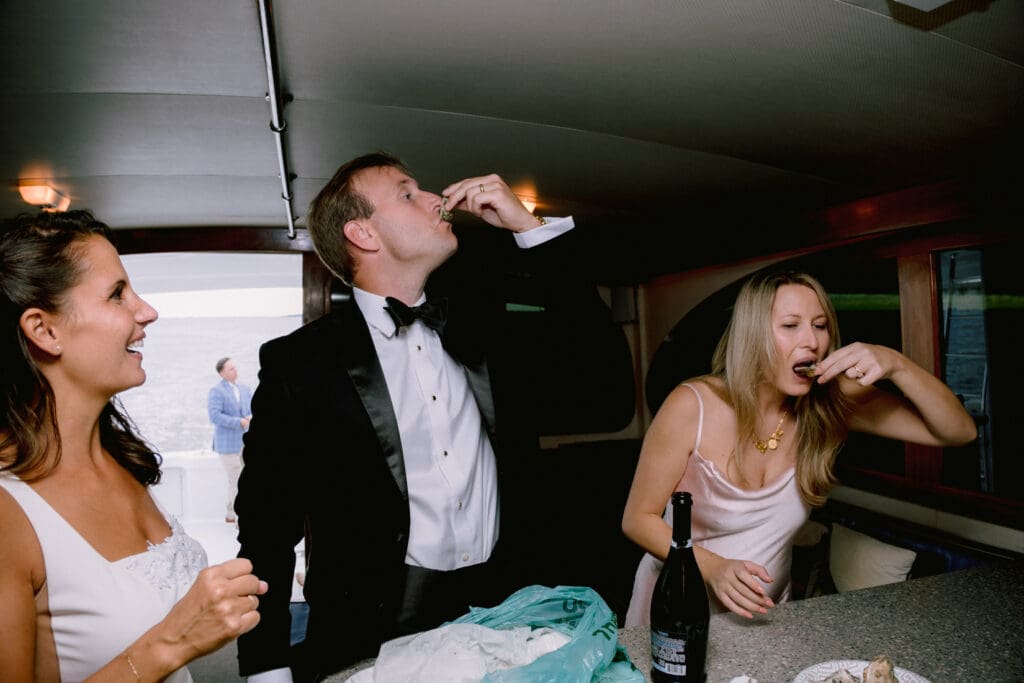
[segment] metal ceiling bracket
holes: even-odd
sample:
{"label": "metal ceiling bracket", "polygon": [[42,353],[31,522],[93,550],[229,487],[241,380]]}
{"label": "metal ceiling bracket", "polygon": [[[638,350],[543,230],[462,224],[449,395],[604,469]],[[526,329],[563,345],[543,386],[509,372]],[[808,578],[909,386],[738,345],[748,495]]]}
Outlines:
{"label": "metal ceiling bracket", "polygon": [[295,219],[292,201],[291,181],[292,177],[287,168],[286,149],[284,134],[287,128],[287,123],[283,117],[284,99],[281,95],[279,71],[276,50],[276,41],[273,22],[272,0],[258,0],[263,47],[268,84],[267,98],[271,108],[271,118],[270,127],[275,139],[282,190],[281,197],[285,204],[288,229],[288,237],[292,239],[296,238]]}

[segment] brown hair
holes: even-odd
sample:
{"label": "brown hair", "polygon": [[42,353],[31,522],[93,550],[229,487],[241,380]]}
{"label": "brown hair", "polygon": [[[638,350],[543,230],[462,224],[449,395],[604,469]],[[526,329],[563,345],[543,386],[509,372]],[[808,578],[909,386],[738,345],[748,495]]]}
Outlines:
{"label": "brown hair", "polygon": [[[34,361],[20,325],[21,314],[30,307],[59,313],[66,302],[66,294],[79,280],[85,268],[82,262],[81,245],[94,235],[112,241],[111,230],[87,211],[80,210],[63,213],[24,214],[5,222],[0,230],[0,398],[0,454],[14,453],[0,461],[0,472],[9,472],[28,480],[44,477],[60,462],[61,448],[53,389]],[[144,485],[156,484],[160,479],[159,457],[134,431],[135,427],[113,397],[102,410],[99,420],[100,442],[116,461]],[[52,447],[56,457],[49,464],[44,460]]]}
{"label": "brown hair", "polygon": [[313,200],[307,218],[307,226],[316,252],[326,267],[347,284],[351,284],[354,271],[354,263],[348,248],[348,241],[343,231],[344,225],[351,220],[370,217],[375,210],[373,204],[353,187],[352,180],[356,173],[370,168],[393,167],[408,172],[399,158],[384,152],[377,152],[358,157],[341,166]]}
{"label": "brown hair", "polygon": [[[777,354],[772,335],[771,314],[777,292],[784,285],[793,284],[807,287],[815,293],[825,312],[830,353],[841,345],[835,309],[821,284],[809,274],[798,272],[768,271],[759,272],[746,281],[738,294],[729,324],[714,353],[711,371],[722,379],[737,420],[736,459],[740,461],[741,445],[754,437],[758,411],[756,397],[757,386],[771,376]],[[824,385],[814,385],[808,394],[797,399],[791,411],[797,423],[797,479],[801,496],[808,505],[819,506],[824,503],[829,490],[836,482],[833,470],[835,456],[847,436],[847,420],[851,408],[835,381]]]}

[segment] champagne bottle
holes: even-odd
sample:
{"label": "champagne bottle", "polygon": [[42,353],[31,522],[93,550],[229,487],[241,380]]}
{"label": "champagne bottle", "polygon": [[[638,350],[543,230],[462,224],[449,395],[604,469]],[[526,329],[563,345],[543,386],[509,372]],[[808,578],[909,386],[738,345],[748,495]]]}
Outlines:
{"label": "champagne bottle", "polygon": [[706,680],[705,668],[710,615],[708,594],[693,552],[691,534],[691,516],[692,498],[689,492],[677,492],[672,495],[673,519],[673,531],[672,544],[654,589],[650,610],[651,632],[652,682],[702,682]]}

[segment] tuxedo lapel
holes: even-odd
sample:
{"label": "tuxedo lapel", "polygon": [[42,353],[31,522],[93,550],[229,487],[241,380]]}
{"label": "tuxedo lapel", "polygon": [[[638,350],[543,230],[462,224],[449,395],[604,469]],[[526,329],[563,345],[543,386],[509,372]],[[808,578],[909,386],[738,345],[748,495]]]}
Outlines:
{"label": "tuxedo lapel", "polygon": [[408,501],[408,489],[399,429],[384,375],[366,322],[353,300],[339,306],[335,319],[340,328],[339,332],[344,339],[344,362],[348,374],[378,437],[387,465],[403,497]]}
{"label": "tuxedo lapel", "polygon": [[448,354],[462,366],[465,372],[470,389],[474,396],[492,444],[497,450],[496,431],[496,414],[489,371],[481,340],[475,335],[469,333],[467,327],[461,327],[457,324],[447,326],[441,338],[444,347]]}
{"label": "tuxedo lapel", "polygon": [[493,447],[497,450],[496,431],[496,416],[492,390],[489,373],[486,362],[482,358],[477,365],[464,365],[468,381],[475,398]]}

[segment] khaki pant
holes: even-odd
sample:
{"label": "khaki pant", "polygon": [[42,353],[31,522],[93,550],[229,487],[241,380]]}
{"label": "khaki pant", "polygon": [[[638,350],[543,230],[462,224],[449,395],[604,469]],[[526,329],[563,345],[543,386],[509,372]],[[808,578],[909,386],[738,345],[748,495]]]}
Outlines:
{"label": "khaki pant", "polygon": [[227,478],[226,521],[235,521],[236,517],[234,510],[234,502],[237,495],[238,481],[243,465],[241,453],[237,453],[229,454],[219,453],[218,457],[225,471]]}

